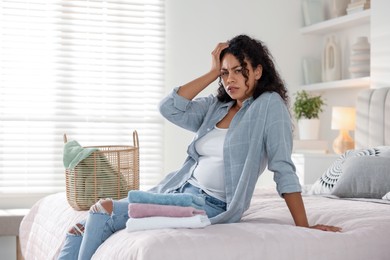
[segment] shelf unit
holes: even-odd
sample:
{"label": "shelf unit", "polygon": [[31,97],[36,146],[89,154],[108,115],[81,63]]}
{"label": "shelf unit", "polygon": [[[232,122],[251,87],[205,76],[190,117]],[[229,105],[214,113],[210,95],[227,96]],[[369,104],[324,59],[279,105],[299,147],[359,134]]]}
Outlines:
{"label": "shelf unit", "polygon": [[[302,35],[312,35],[323,36],[330,33],[370,23],[371,9],[366,10],[346,15],[340,17],[328,20],[304,27],[299,30]],[[366,88],[370,88],[370,77],[362,77],[364,78],[346,79],[336,81],[316,83],[301,86],[301,90],[302,89],[309,91],[319,91],[330,90],[345,89]]]}
{"label": "shelf unit", "polygon": [[361,25],[366,24],[370,22],[370,16],[372,10],[368,9],[363,11],[354,13],[336,18],[317,23],[309,26],[304,27],[299,30],[302,35],[309,34],[313,34],[322,35],[333,32],[337,30],[341,30],[352,27]]}
{"label": "shelf unit", "polygon": [[[329,34],[334,34],[332,33],[342,34],[346,32],[345,38],[349,37],[348,32],[349,30],[353,31],[360,30],[362,26],[364,30],[368,29],[365,26],[370,24],[371,9],[366,10],[317,23],[300,29],[301,35],[317,39],[325,38]],[[363,77],[359,78],[345,79],[334,81],[314,83],[300,86],[300,89],[310,92],[322,92],[335,101],[331,100],[327,103],[331,106],[336,105],[343,101],[343,97],[339,96],[338,90],[344,95],[348,95],[343,91],[353,94],[361,90],[359,88],[369,88],[371,81],[370,77]],[[298,175],[302,183],[311,183],[320,176],[312,174],[313,169],[321,168],[326,169],[326,165],[330,165],[338,156],[334,154],[314,154],[309,152],[305,154],[294,154],[293,160],[296,165]],[[331,118],[330,111],[325,112],[329,114],[322,119],[328,127],[331,123]],[[330,145],[330,132],[327,132],[327,137],[323,139]],[[327,129],[321,129],[326,132],[331,128]]]}

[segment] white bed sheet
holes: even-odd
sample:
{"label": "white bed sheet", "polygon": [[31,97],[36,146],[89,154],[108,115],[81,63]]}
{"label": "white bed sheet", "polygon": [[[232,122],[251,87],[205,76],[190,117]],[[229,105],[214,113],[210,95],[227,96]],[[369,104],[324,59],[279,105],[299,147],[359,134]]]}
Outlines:
{"label": "white bed sheet", "polygon": [[[124,230],[116,233],[100,246],[92,259],[132,259],[136,260],[177,259],[193,260],[198,259],[248,260],[255,259],[270,259],[274,260],[283,259],[306,259],[327,260],[370,259],[381,260],[390,259],[390,249],[388,245],[390,230],[390,205],[361,201],[341,200],[315,196],[303,196],[310,224],[326,224],[340,226],[344,229],[339,233],[334,233],[305,228],[295,227],[284,200],[280,198],[274,190],[266,189],[257,189],[253,198],[252,204],[240,223],[214,225],[201,229],[167,229],[143,231],[128,233]],[[71,225],[84,218],[88,212],[76,211],[69,207],[66,201],[65,193],[59,193],[44,198],[35,205],[21,223],[20,234],[21,249],[26,260],[35,259],[55,259],[62,245],[66,232]]]}

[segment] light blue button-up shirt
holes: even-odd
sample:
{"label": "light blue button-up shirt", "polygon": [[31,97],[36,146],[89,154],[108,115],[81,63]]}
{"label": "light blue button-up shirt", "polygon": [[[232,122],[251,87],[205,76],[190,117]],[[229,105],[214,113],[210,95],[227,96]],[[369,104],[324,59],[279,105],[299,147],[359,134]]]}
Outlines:
{"label": "light blue button-up shirt", "polygon": [[[277,190],[280,195],[285,193],[300,192],[301,188],[298,178],[295,172],[295,167],[291,159],[292,143],[292,125],[290,115],[284,102],[277,93],[266,92],[256,99],[250,98],[244,101],[242,106],[231,121],[224,143],[223,154],[225,169],[225,180],[227,211],[210,219],[212,224],[238,222],[241,218],[244,211],[248,209],[258,178],[268,164],[268,169],[274,173],[274,180],[277,185]],[[160,102],[160,112],[169,121],[179,126],[196,133],[195,137],[188,147],[188,156],[180,169],[169,174],[155,187],[150,191],[157,192],[169,192],[180,187],[191,177],[193,170],[197,164],[199,156],[195,148],[196,141],[210,131],[227,113],[234,101],[226,103],[221,102],[213,95],[188,100],[177,94],[177,87],[169,95]]]}

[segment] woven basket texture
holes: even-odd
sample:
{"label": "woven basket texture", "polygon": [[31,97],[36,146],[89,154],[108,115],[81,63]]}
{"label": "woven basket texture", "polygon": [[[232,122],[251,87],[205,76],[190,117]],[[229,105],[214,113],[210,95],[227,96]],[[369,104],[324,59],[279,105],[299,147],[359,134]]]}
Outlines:
{"label": "woven basket texture", "polygon": [[139,149],[138,136],[135,130],[133,136],[134,146],[114,146],[89,146],[85,148],[95,148],[99,149],[80,162],[74,169],[65,169],[66,183],[66,194],[68,202],[75,210],[87,210],[101,198],[106,198],[119,199],[124,198],[128,195],[128,191],[139,189]]}

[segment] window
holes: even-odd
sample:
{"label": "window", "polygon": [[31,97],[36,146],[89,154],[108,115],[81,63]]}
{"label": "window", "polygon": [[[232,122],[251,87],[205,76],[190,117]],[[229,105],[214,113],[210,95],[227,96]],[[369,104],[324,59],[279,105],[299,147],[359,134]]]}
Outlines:
{"label": "window", "polygon": [[141,188],[146,188],[154,184],[160,179],[162,164],[162,129],[163,121],[157,110],[157,105],[164,92],[164,0],[71,0],[67,1],[47,0],[2,0],[0,4],[0,195],[15,194],[46,194],[65,190],[64,169],[62,162],[63,134],[66,133],[69,140],[76,140],[82,145],[104,145],[133,144],[132,137],[133,130],[137,130],[140,142],[140,175]]}

